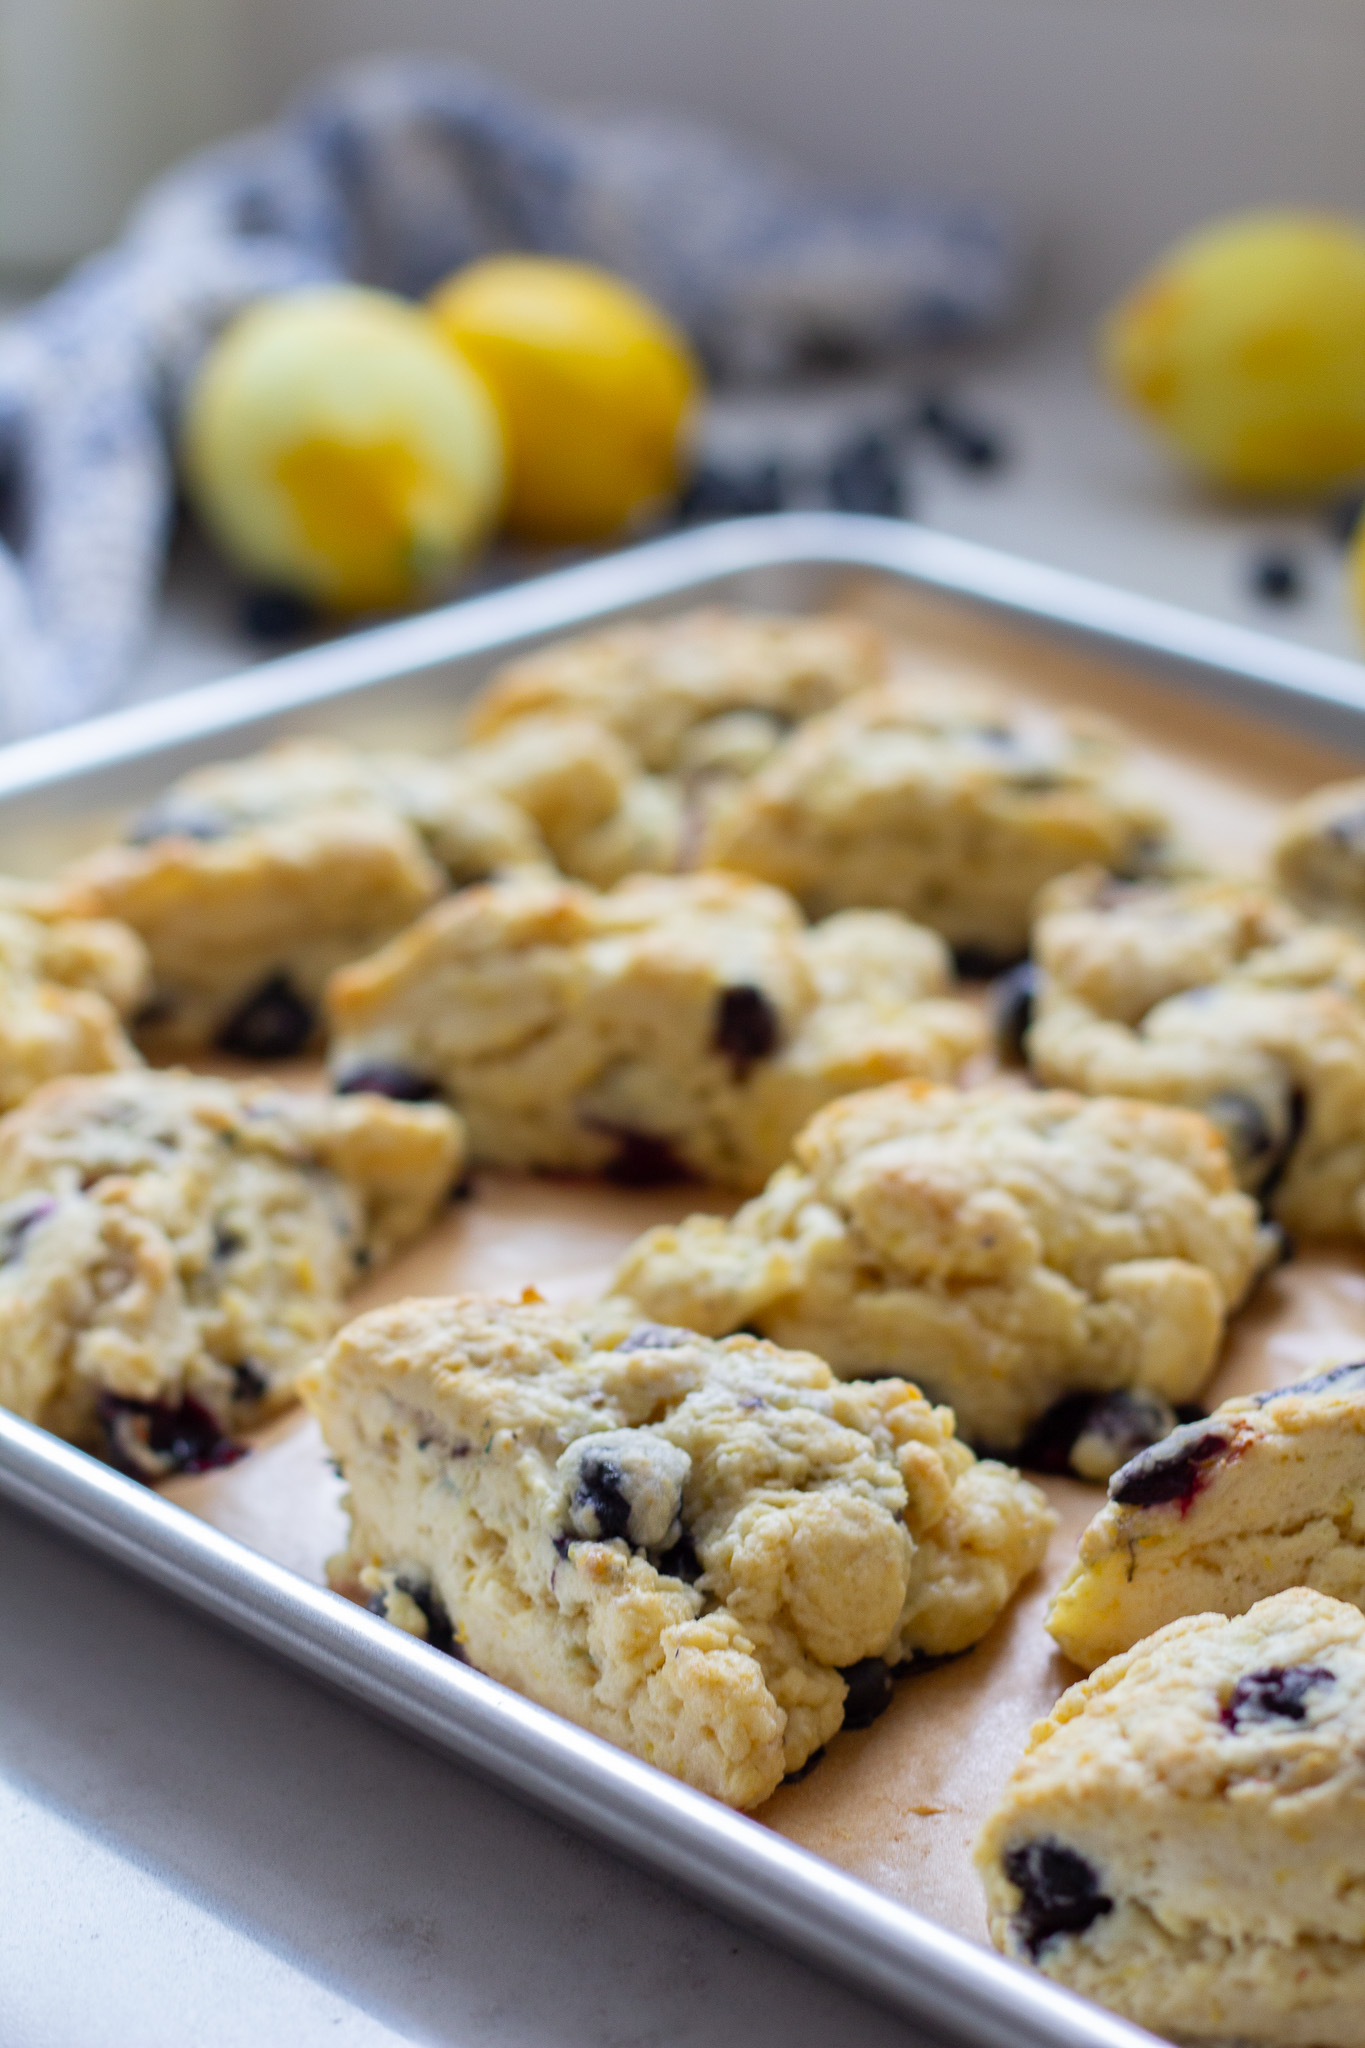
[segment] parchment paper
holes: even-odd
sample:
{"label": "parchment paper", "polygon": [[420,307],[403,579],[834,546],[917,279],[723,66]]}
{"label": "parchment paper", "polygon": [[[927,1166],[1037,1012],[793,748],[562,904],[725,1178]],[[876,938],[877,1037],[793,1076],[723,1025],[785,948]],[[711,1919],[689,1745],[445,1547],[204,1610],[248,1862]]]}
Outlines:
{"label": "parchment paper", "polygon": [[[839,1735],[808,1778],[780,1790],[760,1813],[771,1826],[936,1920],[984,1943],[985,1923],[969,1850],[976,1831],[1022,1748],[1029,1727],[1077,1675],[1040,1626],[1047,1602],[1102,1494],[1077,1482],[1049,1479],[1044,1484],[1062,1519],[1046,1564],[976,1651],[899,1682],[893,1706],[870,1730]],[[1260,860],[1277,804],[1362,765],[1269,725],[1254,724],[1121,668],[972,614],[854,578],[845,603],[925,645],[1007,666],[1029,698],[1091,706],[1121,719],[1142,746],[1146,767],[1194,848],[1221,867],[1247,870]],[[356,1311],[402,1296],[470,1289],[509,1293],[531,1284],[552,1299],[589,1295],[604,1285],[616,1255],[646,1226],[704,1208],[725,1213],[727,1198],[711,1189],[630,1194],[593,1183],[485,1174],[427,1239],[356,1295]],[[292,1415],[262,1434],[248,1459],[220,1473],[177,1479],[163,1490],[190,1510],[315,1582],[344,1536],[339,1487],[312,1423]],[[1206,1403],[1294,1380],[1365,1353],[1365,1258],[1358,1247],[1315,1248],[1269,1279],[1234,1325]]]}

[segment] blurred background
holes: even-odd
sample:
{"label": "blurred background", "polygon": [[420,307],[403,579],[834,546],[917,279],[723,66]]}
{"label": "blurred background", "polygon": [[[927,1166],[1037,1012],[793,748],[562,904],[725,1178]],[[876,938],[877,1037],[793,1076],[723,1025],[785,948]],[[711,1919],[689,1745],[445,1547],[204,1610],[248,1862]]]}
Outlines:
{"label": "blurred background", "polygon": [[[839,188],[876,188],[1000,209],[1019,237],[1023,288],[1005,326],[914,366],[915,401],[946,395],[977,456],[950,433],[923,433],[906,459],[902,509],[946,529],[1347,654],[1362,650],[1346,591],[1341,511],[1297,492],[1246,497],[1213,487],[1104,393],[1094,371],[1095,320],[1178,238],[1210,218],[1269,205],[1365,214],[1365,137],[1358,100],[1365,63],[1365,8],[1349,0],[999,0],[688,0],[576,0],[572,8],[533,0],[166,0],[4,0],[0,8],[0,288],[16,307],[111,238],[143,185],[197,145],[278,116],[294,94],[332,66],[383,51],[440,52],[474,61],[558,107],[650,109],[711,121]],[[275,649],[243,626],[239,591],[211,551],[181,537],[164,604],[128,689],[140,695],[213,674]],[[711,396],[700,444],[739,461],[886,417],[886,365]]]}

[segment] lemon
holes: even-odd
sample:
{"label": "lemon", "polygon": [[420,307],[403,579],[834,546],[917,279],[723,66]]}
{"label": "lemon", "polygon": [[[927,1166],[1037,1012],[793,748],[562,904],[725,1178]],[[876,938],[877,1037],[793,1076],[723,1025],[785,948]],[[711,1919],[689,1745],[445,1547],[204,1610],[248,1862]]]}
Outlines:
{"label": "lemon", "polygon": [[1195,467],[1216,482],[1249,491],[1313,493],[1365,473],[1365,230],[1348,219],[1312,212],[1268,210],[1214,222],[1177,245],[1113,310],[1102,331],[1103,366],[1113,388],[1146,416]]}
{"label": "lemon", "polygon": [[500,414],[508,453],[507,526],[520,540],[569,543],[608,539],[674,496],[680,482],[684,433],[701,385],[686,339],[646,297],[610,274],[585,264],[543,257],[507,255],[482,260],[455,274],[434,293],[430,306],[443,332],[483,376]]}
{"label": "lemon", "polygon": [[350,611],[397,606],[441,584],[495,522],[502,490],[503,456],[497,415],[479,378],[445,345],[427,311],[388,294],[351,285],[298,290],[260,302],[233,321],[209,352],[190,394],[181,446],[186,483],[200,516],[228,554],[250,574],[332,609]]}

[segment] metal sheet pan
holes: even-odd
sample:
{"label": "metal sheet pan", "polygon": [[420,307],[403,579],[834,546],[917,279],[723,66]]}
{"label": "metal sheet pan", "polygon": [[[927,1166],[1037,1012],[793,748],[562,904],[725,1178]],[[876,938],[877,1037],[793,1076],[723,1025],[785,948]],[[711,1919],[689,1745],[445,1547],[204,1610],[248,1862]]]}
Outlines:
{"label": "metal sheet pan", "polygon": [[[788,515],[691,533],[254,669],[243,676],[0,752],[0,868],[39,873],[189,765],[243,751],[289,732],[438,736],[491,663],[565,629],[700,601],[733,601],[815,608],[834,599],[852,574],[1084,640],[1133,670],[1365,754],[1365,668],[901,524],[835,515]],[[1120,2048],[1152,2037],[922,1917],[758,1823],[738,1816],[463,1667],[442,1658],[42,1431],[0,1412],[0,1493],[212,1615],[505,1786],[838,1973],[950,2039],[982,2044]]]}

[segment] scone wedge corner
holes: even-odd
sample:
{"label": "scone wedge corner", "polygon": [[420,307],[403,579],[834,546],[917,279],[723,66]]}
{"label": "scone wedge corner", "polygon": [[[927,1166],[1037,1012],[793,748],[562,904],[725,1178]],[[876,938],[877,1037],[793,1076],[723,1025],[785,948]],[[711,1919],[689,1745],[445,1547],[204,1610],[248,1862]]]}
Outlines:
{"label": "scone wedge corner", "polygon": [[1206,1613],[1173,1622],[1069,1689],[1039,1725],[976,1846],[993,1939],[1003,1951],[1150,2029],[1181,2041],[1265,2044],[1265,2048],[1361,2048],[1365,2041],[1365,1618],[1355,1606],[1297,1587],[1261,1601],[1236,1619]]}
{"label": "scone wedge corner", "polygon": [[[1251,1199],[1236,1189],[1224,1144],[1204,1117],[1142,1103],[995,1087],[962,1091],[907,1080],[845,1096],[816,1115],[795,1141],[795,1158],[730,1220],[701,1216],[646,1232],[618,1266],[613,1286],[647,1314],[719,1335],[743,1327],[816,1352],[842,1374],[904,1373],[951,1405],[968,1439],[1012,1454],[1065,1401],[1089,1461],[1078,1466],[1086,1477],[1105,1477],[1136,1445],[1173,1427],[1176,1406],[1194,1399],[1214,1368],[1226,1321],[1276,1251]],[[1082,1395],[1108,1406],[1081,1415]]]}
{"label": "scone wedge corner", "polygon": [[1225,1402],[1205,1420],[1189,1423],[1127,1464],[1109,1480],[1110,1499],[1083,1535],[1076,1563],[1054,1599],[1047,1625],[1064,1654],[1088,1671],[1179,1616],[1207,1612],[1238,1615],[1263,1598],[1295,1586],[1309,1587],[1365,1609],[1365,1365],[1346,1365],[1285,1389]]}
{"label": "scone wedge corner", "polygon": [[422,1228],[448,1195],[462,1167],[463,1141],[458,1121],[447,1110],[358,1095],[345,1101],[261,1084],[245,1086],[183,1072],[141,1070],[51,1082],[0,1122],[0,1402],[15,1412],[106,1455],[144,1479],[221,1463],[236,1454],[232,1438],[292,1400],[296,1373],[339,1327],[345,1297],[363,1274]]}
{"label": "scone wedge corner", "polygon": [[304,1377],[301,1389],[347,1482],[352,1535],[333,1580],[438,1646],[454,1647],[480,1670],[731,1805],[756,1807],[850,1718],[867,1719],[890,1698],[889,1669],[917,1654],[962,1650],[981,1637],[1040,1558],[1055,1518],[1039,1491],[1004,1467],[978,1461],[954,1436],[951,1416],[900,1381],[841,1385],[820,1360],[743,1336],[721,1343],[640,1320],[628,1304],[565,1313],[538,1301],[465,1297],[401,1302],[356,1319]]}

